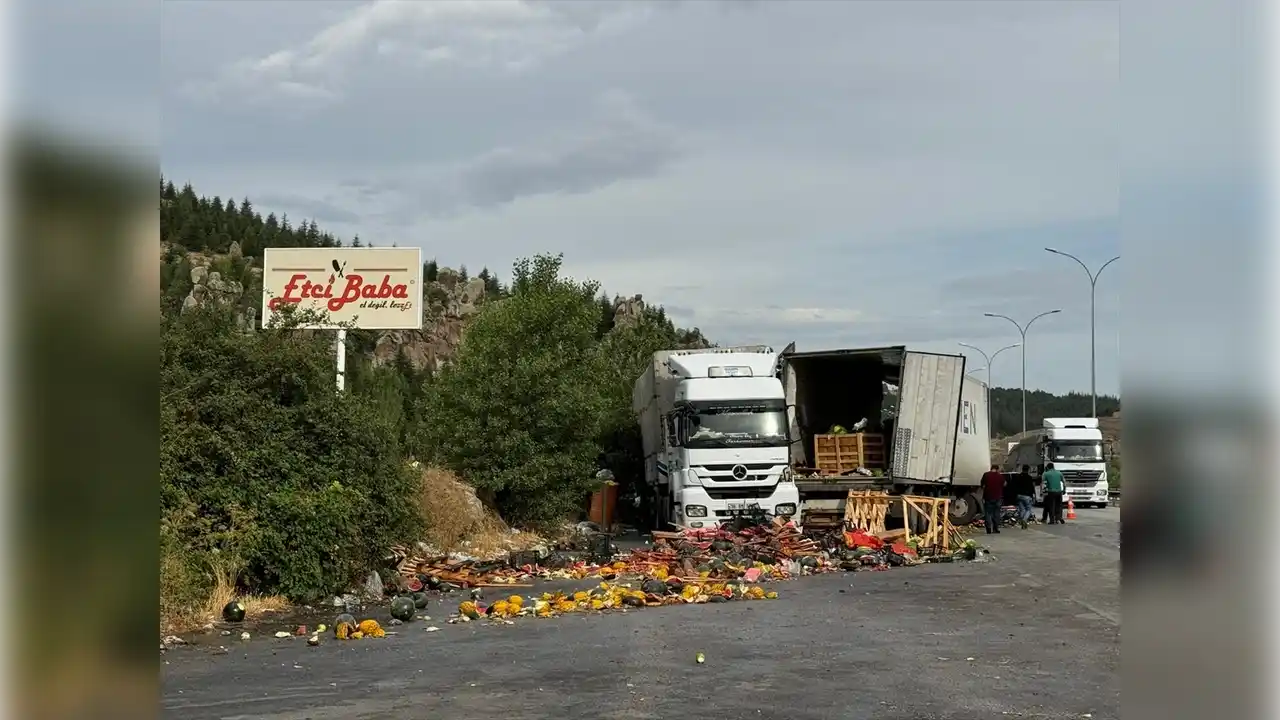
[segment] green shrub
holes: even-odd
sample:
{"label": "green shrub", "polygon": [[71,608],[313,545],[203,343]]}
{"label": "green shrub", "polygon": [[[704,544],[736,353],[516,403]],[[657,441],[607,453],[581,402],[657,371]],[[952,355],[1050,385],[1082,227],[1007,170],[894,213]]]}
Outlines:
{"label": "green shrub", "polygon": [[245,333],[237,330],[234,315],[227,309],[203,308],[166,321],[161,340],[161,497],[163,517],[172,526],[172,542],[197,564],[212,553],[234,553],[246,590],[307,601],[347,589],[363,570],[376,566],[389,544],[415,539],[420,528],[415,503],[416,483],[403,464],[398,414],[387,412],[380,401],[355,392],[339,395],[334,388],[331,333],[280,329]]}
{"label": "green shrub", "polygon": [[600,382],[603,366],[595,343],[599,316],[594,283],[579,283],[559,277],[561,258],[543,255],[516,263],[510,296],[486,305],[468,328],[454,361],[424,387],[416,412],[415,454],[452,470],[479,489],[493,491],[503,517],[520,524],[542,526],[556,523],[582,504],[596,468],[605,404]]}

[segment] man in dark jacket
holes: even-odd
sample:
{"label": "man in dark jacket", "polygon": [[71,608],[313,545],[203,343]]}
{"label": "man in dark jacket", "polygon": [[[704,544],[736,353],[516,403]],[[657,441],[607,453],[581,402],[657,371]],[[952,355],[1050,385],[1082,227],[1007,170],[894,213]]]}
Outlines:
{"label": "man in dark jacket", "polygon": [[1030,473],[1030,466],[1024,464],[1018,474],[1013,478],[1012,489],[1016,496],[1019,522],[1022,528],[1026,529],[1033,514],[1033,504],[1035,480]]}
{"label": "man in dark jacket", "polygon": [[984,501],[984,521],[987,534],[1000,533],[1001,510],[1004,494],[1004,477],[999,471],[997,466],[992,465],[990,470],[982,476],[981,485]]}

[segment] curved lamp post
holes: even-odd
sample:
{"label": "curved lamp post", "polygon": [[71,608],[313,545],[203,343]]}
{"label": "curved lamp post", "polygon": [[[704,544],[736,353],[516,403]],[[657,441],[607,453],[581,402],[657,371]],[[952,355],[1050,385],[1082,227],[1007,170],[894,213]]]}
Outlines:
{"label": "curved lamp post", "polygon": [[990,391],[992,383],[992,368],[994,360],[1000,353],[1010,349],[1020,347],[1022,343],[1017,343],[1003,347],[989,355],[977,346],[965,343],[958,343],[960,346],[971,349],[982,355],[987,362],[986,368],[978,368],[970,372],[979,371],[985,369],[987,373],[987,380],[985,393],[987,409],[986,413],[987,426],[989,437],[994,433],[991,424],[991,412]]}
{"label": "curved lamp post", "polygon": [[1075,260],[1084,270],[1089,278],[1091,286],[1090,292],[1091,348],[1091,382],[1092,414],[1094,418],[1098,418],[1097,407],[1096,380],[1096,286],[1097,280],[1103,270],[1113,262],[1121,258],[1118,256],[1114,257],[1105,263],[1095,272],[1090,271],[1087,265],[1076,256],[1051,248],[1045,248],[1046,251]]}
{"label": "curved lamp post", "polygon": [[1036,320],[1049,315],[1060,313],[1061,309],[1047,311],[1035,316],[1022,325],[1012,318],[1005,315],[985,312],[983,316],[1004,319],[1012,323],[1018,330],[1022,339],[1021,345],[1022,375],[1021,397],[1022,401],[1022,432],[1025,433],[1027,429],[1026,398],[1026,357],[1025,352],[1027,331]]}

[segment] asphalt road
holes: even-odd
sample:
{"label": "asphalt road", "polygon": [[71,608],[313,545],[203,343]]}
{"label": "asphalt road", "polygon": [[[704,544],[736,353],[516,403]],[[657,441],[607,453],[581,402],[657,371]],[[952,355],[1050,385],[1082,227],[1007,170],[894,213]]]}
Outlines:
{"label": "asphalt road", "polygon": [[[633,610],[624,614],[521,621],[512,626],[418,621],[398,628],[394,637],[309,647],[300,639],[254,639],[218,656],[205,648],[179,648],[165,653],[162,669],[163,717],[190,720],[228,719],[317,720],[448,717],[555,718],[848,718],[889,720],[1119,717],[1119,595],[1118,510],[1081,510],[1076,523],[975,536],[993,550],[991,562],[930,565],[879,572],[825,575],[778,584],[779,600]],[[694,663],[697,652],[705,653],[705,664]]]}

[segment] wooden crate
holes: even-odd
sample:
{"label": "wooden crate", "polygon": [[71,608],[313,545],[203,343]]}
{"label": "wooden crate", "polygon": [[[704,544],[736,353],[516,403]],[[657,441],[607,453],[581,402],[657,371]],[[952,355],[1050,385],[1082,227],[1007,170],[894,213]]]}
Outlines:
{"label": "wooden crate", "polygon": [[847,496],[844,517],[845,528],[851,530],[857,529],[872,534],[886,532],[885,521],[890,505],[897,498],[891,498],[887,492],[870,490],[850,490]]}
{"label": "wooden crate", "polygon": [[851,434],[826,434],[814,435],[814,462],[816,469],[824,473],[846,473],[861,467],[868,470],[886,470],[886,449],[884,435],[875,433],[855,433]]}

